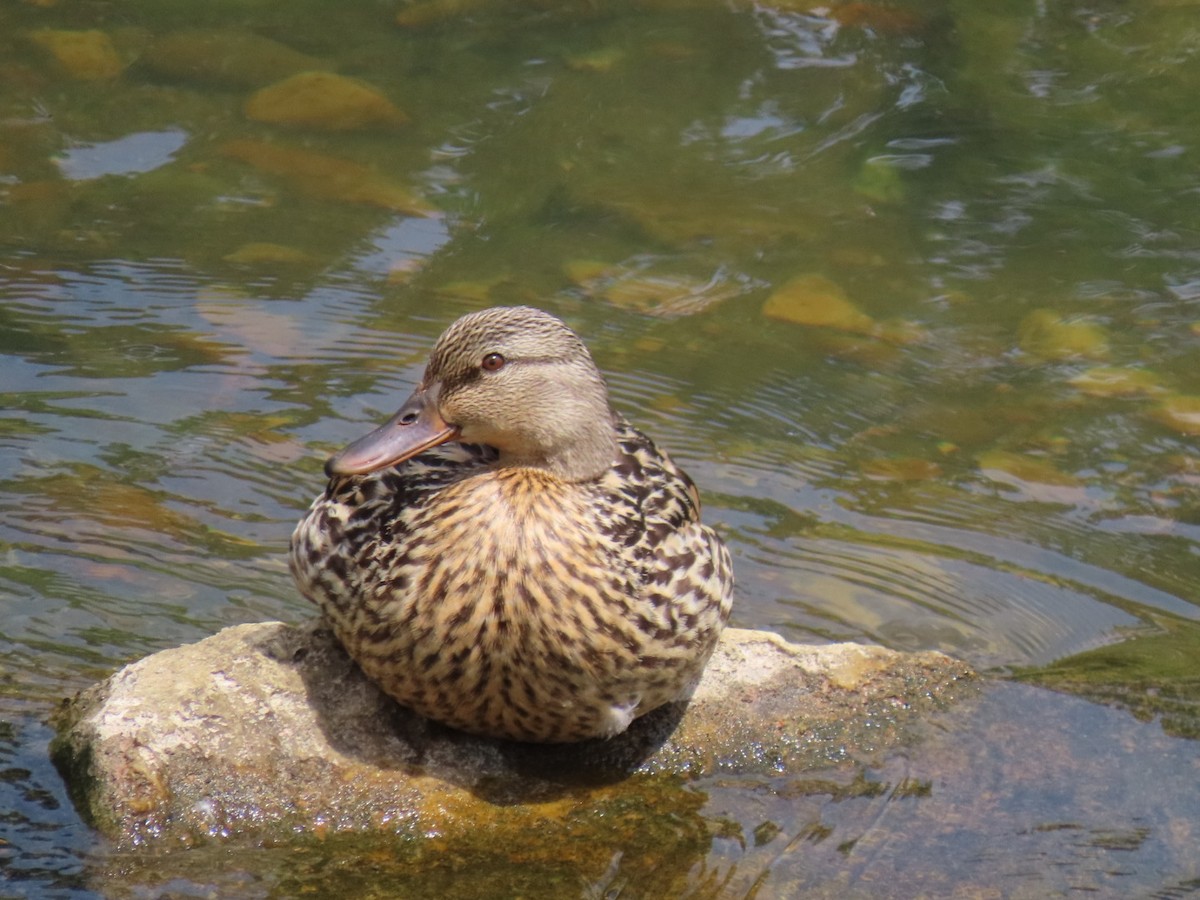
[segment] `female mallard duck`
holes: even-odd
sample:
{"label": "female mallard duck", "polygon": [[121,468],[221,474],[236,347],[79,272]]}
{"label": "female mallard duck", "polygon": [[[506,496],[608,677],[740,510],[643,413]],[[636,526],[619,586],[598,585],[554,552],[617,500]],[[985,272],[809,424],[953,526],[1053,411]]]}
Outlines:
{"label": "female mallard duck", "polygon": [[390,421],[333,456],[326,465],[329,483],[293,532],[290,565],[301,592],[321,608],[348,653],[390,696],[422,715],[464,731],[525,741],[566,742],[618,734],[636,717],[689,694],[713,651],[730,609],[733,579],[730,557],[718,535],[700,523],[698,494],[690,478],[646,437],[611,410],[604,381],[582,341],[561,320],[531,307],[492,308],[459,318],[437,341],[420,385]]}

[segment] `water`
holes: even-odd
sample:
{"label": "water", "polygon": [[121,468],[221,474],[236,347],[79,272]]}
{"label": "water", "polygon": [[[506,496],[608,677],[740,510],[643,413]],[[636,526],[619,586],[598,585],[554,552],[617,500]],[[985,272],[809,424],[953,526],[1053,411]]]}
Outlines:
{"label": "water", "polygon": [[[1195,844],[1200,634],[1200,411],[1199,27],[1188,4],[719,4],[683,1],[608,5],[499,2],[408,6],[287,4],[8,5],[0,14],[0,868],[2,896],[170,896],[329,893],[352,871],[365,895],[786,896],[795,889],[834,896],[1129,894],[1180,896],[1200,890]],[[158,861],[114,856],[78,821],[44,753],[54,704],[130,660],[239,622],[308,616],[283,565],[289,529],[319,487],[322,457],[392,411],[418,376],[431,340],[462,311],[530,301],[565,317],[591,345],[620,408],[681,460],[704,490],[706,516],[728,539],[740,577],[735,622],[802,640],[866,640],[901,649],[939,648],[1024,683],[998,683],[942,725],[945,741],[807,790],[786,782],[698,784],[679,830],[609,847],[603,860],[452,860],[346,845],[201,852],[157,881]],[[402,110],[350,130],[266,120],[247,99],[295,72],[322,67],[359,80]],[[812,325],[811,296],[844,313]]]}

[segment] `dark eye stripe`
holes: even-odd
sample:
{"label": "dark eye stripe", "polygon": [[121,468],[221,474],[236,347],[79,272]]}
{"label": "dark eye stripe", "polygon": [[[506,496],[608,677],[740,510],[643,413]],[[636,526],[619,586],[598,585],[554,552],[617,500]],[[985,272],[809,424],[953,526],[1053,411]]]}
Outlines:
{"label": "dark eye stripe", "polygon": [[[442,396],[444,397],[472,384],[479,380],[485,374],[485,370],[477,365],[444,378],[442,382]],[[565,357],[545,356],[528,356],[517,358],[505,358],[505,368],[516,366],[558,364],[564,361]]]}
{"label": "dark eye stripe", "polygon": [[518,358],[506,360],[509,365],[518,364],[557,364],[565,361],[568,358],[559,356],[526,356]]}

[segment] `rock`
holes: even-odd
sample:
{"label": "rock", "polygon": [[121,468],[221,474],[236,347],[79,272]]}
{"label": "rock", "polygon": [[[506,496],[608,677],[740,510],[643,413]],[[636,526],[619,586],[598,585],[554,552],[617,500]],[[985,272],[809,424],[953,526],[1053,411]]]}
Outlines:
{"label": "rock", "polygon": [[733,297],[746,290],[747,285],[738,283],[721,269],[705,280],[682,274],[656,271],[641,265],[616,264],[610,265],[584,259],[570,261],[564,267],[564,273],[578,287],[589,295],[618,307],[661,318],[672,318],[699,313],[715,304]]}
{"label": "rock", "polygon": [[359,81],[330,72],[317,70],[300,73],[262,88],[249,97],[243,107],[247,118],[263,123],[311,128],[319,130],[337,132],[374,128],[390,128],[407,123],[408,117],[376,89]]}
{"label": "rock", "polygon": [[707,248],[716,247],[735,255],[744,252],[752,255],[764,252],[765,247],[811,241],[820,237],[824,226],[815,213],[779,209],[778,198],[747,194],[744,184],[724,185],[722,172],[708,170],[682,182],[664,177],[662,167],[655,165],[636,171],[624,171],[616,178],[603,169],[590,173],[576,172],[570,183],[570,202],[618,216],[656,241],[679,248],[702,244]]}
{"label": "rock", "polygon": [[157,840],[187,844],[215,836],[275,840],[294,835],[335,832],[384,833],[449,841],[486,831],[489,841],[502,840],[503,828],[551,827],[585,809],[632,801],[655,776],[692,777],[723,772],[795,772],[868,755],[917,737],[922,715],[949,703],[973,674],[966,665],[936,652],[908,654],[863,645],[798,646],[768,633],[728,628],[690,704],[672,704],[637,720],[627,733],[611,740],[559,746],[525,745],[472,737],[424,720],[393,703],[361,674],[319,619],[296,627],[277,622],[230,627],[198,643],[160,652],[134,663],[64,704],[51,751],[83,815],[121,847]]}
{"label": "rock", "polygon": [[772,319],[873,338],[895,345],[909,344],[925,340],[925,332],[915,323],[901,320],[878,322],[858,308],[837,283],[820,274],[810,273],[793,278],[775,290],[765,301],[762,311],[764,316]]}
{"label": "rock", "polygon": [[271,39],[244,30],[228,29],[188,29],[163,35],[153,40],[145,49],[140,58],[140,64],[157,75],[174,79],[193,80],[212,85],[241,87],[256,87],[306,71],[318,71],[326,66],[322,61]]}
{"label": "rock", "polygon": [[763,314],[769,318],[805,325],[831,328],[858,334],[873,335],[878,329],[877,323],[869,316],[861,311],[847,296],[840,286],[822,275],[806,274],[792,279],[772,293],[764,303]]}
{"label": "rock", "polygon": [[1058,468],[1049,460],[1011,451],[995,449],[979,454],[978,467],[985,472],[1002,473],[1025,482],[1064,487],[1080,487],[1085,483],[1077,477]]}
{"label": "rock", "polygon": [[368,167],[352,161],[315,152],[299,147],[249,139],[236,139],[225,142],[217,149],[220,154],[247,164],[264,173],[282,178],[303,193],[317,198],[372,206],[412,216],[433,216],[436,210],[401,184]]}
{"label": "rock", "polygon": [[1143,369],[1096,366],[1080,372],[1067,380],[1069,384],[1082,393],[1096,397],[1126,397],[1147,396],[1164,393],[1165,389],[1160,380],[1153,372]]}
{"label": "rock", "polygon": [[238,264],[255,265],[268,264],[281,264],[285,265],[310,263],[314,260],[310,255],[296,248],[269,242],[250,242],[244,244],[222,258],[226,261]]}
{"label": "rock", "polygon": [[627,52],[623,47],[609,46],[600,49],[575,55],[568,56],[565,60],[567,67],[574,71],[588,72],[600,74],[608,74],[621,62],[626,58]]}
{"label": "rock", "polygon": [[907,193],[902,173],[904,168],[899,164],[900,160],[893,156],[885,155],[870,158],[864,162],[852,183],[852,187],[857,193],[871,201],[879,203],[898,204],[905,201]]}
{"label": "rock", "polygon": [[107,80],[119,76],[126,66],[108,34],[98,30],[75,31],[50,29],[42,29],[29,33],[29,39],[49,52],[70,76],[84,80]]}
{"label": "rock", "polygon": [[1108,338],[1106,330],[1096,323],[1077,318],[1067,318],[1050,309],[1040,309],[1027,314],[1018,327],[1018,342],[1022,351],[1039,361],[1050,362],[1084,360],[1104,360],[1108,354]]}
{"label": "rock", "polygon": [[865,477],[873,480],[903,482],[922,481],[931,481],[939,479],[943,473],[942,467],[935,462],[917,457],[902,456],[869,460],[860,465],[860,470]]}
{"label": "rock", "polygon": [[396,24],[406,28],[422,28],[441,23],[445,21],[471,12],[486,5],[486,0],[419,0],[404,7],[396,14]]}
{"label": "rock", "polygon": [[1151,416],[1162,425],[1188,435],[1200,435],[1200,395],[1175,394],[1164,398],[1151,412]]}

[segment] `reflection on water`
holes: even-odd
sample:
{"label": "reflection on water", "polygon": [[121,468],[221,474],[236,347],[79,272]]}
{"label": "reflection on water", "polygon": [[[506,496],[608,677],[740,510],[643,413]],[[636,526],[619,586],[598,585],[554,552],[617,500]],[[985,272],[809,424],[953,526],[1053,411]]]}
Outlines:
{"label": "reflection on water", "polygon": [[[749,896],[748,883],[761,884],[769,896],[868,897],[959,896],[1054,896],[1091,891],[1103,896],[1143,896],[1160,889],[1163,897],[1195,890],[1194,819],[1186,812],[1200,797],[1188,772],[1194,769],[1194,755],[1151,725],[1143,725],[1103,707],[1076,701],[1044,701],[1036,690],[1006,685],[990,692],[966,729],[954,727],[910,759],[898,758],[861,773],[830,802],[803,809],[807,793],[831,789],[811,781],[759,784],[748,802],[744,791],[715,800],[742,804],[734,814],[758,838],[738,855],[738,886],[729,896]],[[1118,785],[1110,780],[1113,771],[1130,772]],[[1154,753],[1155,766],[1146,767],[1141,753]],[[1173,793],[1181,788],[1188,797],[1182,804]],[[1180,879],[1160,873],[1188,873]]]}
{"label": "reflection on water", "polygon": [[0,871],[3,876],[0,886],[6,896],[54,896],[87,896],[84,857],[96,841],[75,815],[63,786],[49,761],[46,749],[51,733],[49,727],[4,705],[5,721],[0,722],[0,815]]}
{"label": "reflection on water", "polygon": [[[736,622],[802,639],[868,640],[904,649],[935,648],[1163,720],[1171,735],[1196,736],[1196,683],[1189,667],[1197,605],[1200,277],[1195,164],[1195,24],[1185,4],[1120,9],[889,3],[646,3],[610,5],[428,0],[388,9],[258,5],[249,13],[129,4],[117,23],[98,6],[11,4],[0,13],[0,701],[3,711],[0,864],[36,891],[76,891],[91,847],[43,757],[53,703],[133,658],[244,621],[307,616],[282,563],[290,527],[319,485],[321,456],[391,411],[415,380],[431,340],[458,314],[493,303],[537,303],[568,319],[592,345],[620,407],[682,460],[705,491],[706,517],[726,534],[740,573]],[[1135,890],[1181,890],[1198,872],[1174,847],[1200,810],[1181,761],[1192,747],[1112,710],[1023,688],[999,688],[972,723],[947,724],[947,745],[1015,734],[1010,755],[887,762],[861,796],[785,785],[714,785],[666,870],[696,895],[882,892],[953,857],[930,891],[968,891],[1022,860],[1014,891],[1117,890],[1115,853]],[[285,851],[242,859],[222,888],[250,895],[319,884],[350,852],[331,849],[298,866]],[[588,870],[562,866],[518,887],[605,895],[649,876],[636,847],[617,844]],[[88,864],[92,890],[118,895],[118,862]],[[1163,765],[1156,814],[1137,801],[1138,776]],[[978,823],[980,808],[994,815],[982,832],[913,831],[913,822]],[[1039,759],[1086,761],[1053,773]],[[1122,789],[1089,794],[1088,777]]]}

